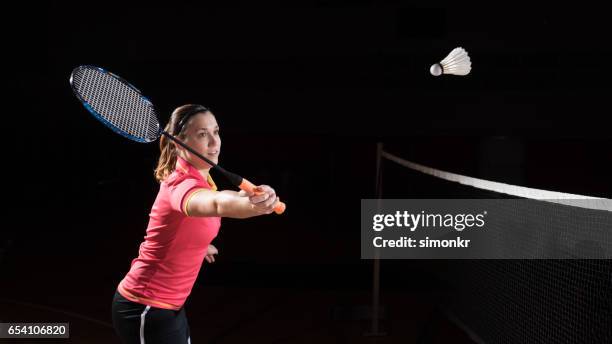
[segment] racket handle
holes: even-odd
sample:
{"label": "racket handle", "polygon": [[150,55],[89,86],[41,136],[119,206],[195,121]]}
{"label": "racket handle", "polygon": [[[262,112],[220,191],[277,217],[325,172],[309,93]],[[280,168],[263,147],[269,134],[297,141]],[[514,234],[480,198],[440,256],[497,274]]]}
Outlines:
{"label": "racket handle", "polygon": [[[261,194],[261,192],[256,191],[256,186],[244,178],[239,186],[240,189],[253,194]],[[286,207],[285,203],[281,202],[279,197],[279,201],[278,203],[274,208],[275,213],[277,214],[281,214],[285,211]]]}

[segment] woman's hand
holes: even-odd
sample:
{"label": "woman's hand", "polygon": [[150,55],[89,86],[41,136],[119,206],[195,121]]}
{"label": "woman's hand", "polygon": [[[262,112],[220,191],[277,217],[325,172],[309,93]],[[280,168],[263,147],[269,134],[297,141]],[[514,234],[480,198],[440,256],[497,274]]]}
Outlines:
{"label": "woman's hand", "polygon": [[218,251],[216,247],[211,244],[208,245],[207,253],[205,257],[205,260],[209,263],[213,263],[215,262],[215,258],[214,255],[218,254]]}
{"label": "woman's hand", "polygon": [[249,195],[249,199],[254,209],[260,214],[270,214],[274,212],[274,208],[278,202],[278,198],[277,197],[274,189],[267,185],[261,185],[254,188],[255,193]]}

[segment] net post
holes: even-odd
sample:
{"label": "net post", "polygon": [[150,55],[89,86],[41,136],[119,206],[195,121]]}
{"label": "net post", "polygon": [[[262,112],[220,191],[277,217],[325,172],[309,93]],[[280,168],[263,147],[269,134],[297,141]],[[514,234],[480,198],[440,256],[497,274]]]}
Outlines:
{"label": "net post", "polygon": [[[386,336],[386,332],[382,331],[380,321],[381,316],[380,297],[380,253],[378,249],[375,249],[373,263],[372,292],[372,298],[371,317],[370,330],[363,335],[367,336],[371,336],[375,337]],[[380,213],[382,192],[382,164],[383,142],[377,142],[376,159],[376,179],[375,192],[377,200],[377,209]]]}

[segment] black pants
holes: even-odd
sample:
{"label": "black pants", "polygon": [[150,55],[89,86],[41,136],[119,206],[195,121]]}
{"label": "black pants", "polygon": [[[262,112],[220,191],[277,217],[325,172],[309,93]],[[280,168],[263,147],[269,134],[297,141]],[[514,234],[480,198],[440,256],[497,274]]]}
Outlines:
{"label": "black pants", "polygon": [[113,299],[112,308],[112,319],[115,330],[124,344],[190,344],[189,329],[184,307],[177,311],[148,306],[133,302],[124,298],[120,293],[116,292]]}

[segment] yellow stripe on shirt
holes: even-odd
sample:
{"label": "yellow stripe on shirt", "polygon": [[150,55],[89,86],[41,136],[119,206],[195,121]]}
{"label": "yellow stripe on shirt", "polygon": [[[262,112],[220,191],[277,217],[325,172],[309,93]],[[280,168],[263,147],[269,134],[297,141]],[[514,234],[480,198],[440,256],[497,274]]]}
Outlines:
{"label": "yellow stripe on shirt", "polygon": [[217,191],[217,187],[214,181],[210,175],[211,174],[207,175],[207,181],[213,191]]}
{"label": "yellow stripe on shirt", "polygon": [[200,189],[196,189],[190,193],[184,203],[183,208],[183,212],[186,216],[190,216],[188,211],[188,207],[189,203],[194,196],[196,194],[202,191],[209,190],[204,188],[198,188]]}

